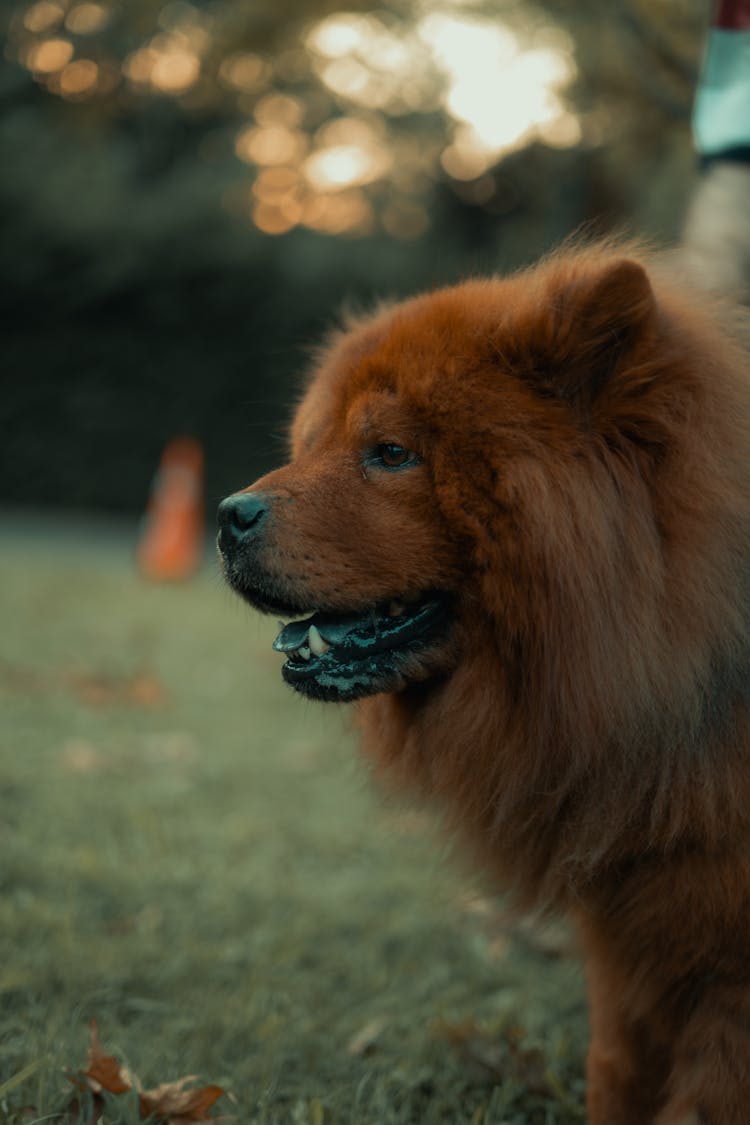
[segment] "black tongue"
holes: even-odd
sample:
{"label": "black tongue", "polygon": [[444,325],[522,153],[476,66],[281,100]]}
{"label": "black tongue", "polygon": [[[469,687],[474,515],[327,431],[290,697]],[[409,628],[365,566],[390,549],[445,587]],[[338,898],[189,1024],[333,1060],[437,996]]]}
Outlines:
{"label": "black tongue", "polygon": [[339,618],[327,617],[323,614],[316,614],[304,620],[292,622],[283,628],[273,643],[274,651],[287,652],[295,650],[305,641],[309,626],[315,625],[324,641],[333,646],[339,645],[356,629],[369,622],[369,617],[360,615],[351,615]]}
{"label": "black tongue", "polygon": [[374,616],[369,614],[361,615],[352,614],[348,616],[339,618],[326,618],[322,615],[317,615],[313,617],[310,623],[315,624],[323,639],[332,646],[341,645],[356,629],[374,631]]}
{"label": "black tongue", "polygon": [[286,652],[295,650],[304,642],[309,626],[313,619],[309,618],[304,620],[292,622],[284,627],[273,642],[273,649],[280,652]]}

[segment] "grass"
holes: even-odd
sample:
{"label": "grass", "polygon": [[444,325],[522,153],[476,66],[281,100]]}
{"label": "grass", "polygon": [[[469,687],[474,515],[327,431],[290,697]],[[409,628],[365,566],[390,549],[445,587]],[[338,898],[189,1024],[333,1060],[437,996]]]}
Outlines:
{"label": "grass", "polygon": [[[148,585],[133,572],[128,537],[97,525],[72,531],[46,520],[10,525],[0,540],[0,889],[0,1123],[35,1122],[59,1109],[70,1086],[64,1074],[85,1062],[88,1021],[97,1018],[103,1042],[149,1086],[193,1073],[232,1092],[216,1108],[245,1122],[568,1124],[582,1121],[582,1063],[586,1033],[580,972],[557,938],[511,924],[502,906],[462,864],[425,812],[395,806],[373,791],[347,726],[347,711],[304,703],[283,686],[271,644],[274,626],[247,611],[225,591],[213,567],[183,586]],[[101,1123],[136,1121],[135,1108],[123,1098],[109,1101]]]}

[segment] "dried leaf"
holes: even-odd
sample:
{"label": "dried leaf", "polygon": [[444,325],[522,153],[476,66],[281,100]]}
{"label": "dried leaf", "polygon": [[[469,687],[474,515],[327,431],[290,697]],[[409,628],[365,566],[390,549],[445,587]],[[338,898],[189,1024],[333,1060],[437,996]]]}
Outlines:
{"label": "dried leaf", "polygon": [[211,1120],[207,1117],[208,1109],[225,1093],[221,1087],[213,1085],[197,1089],[185,1089],[187,1085],[195,1081],[195,1076],[189,1076],[170,1083],[164,1083],[153,1089],[140,1091],[139,1100],[141,1116],[164,1120],[167,1125],[179,1125],[183,1122],[200,1122]]}
{"label": "dried leaf", "polygon": [[[188,1088],[195,1080],[195,1076],[188,1076],[172,1082],[164,1083],[150,1090],[143,1090],[135,1077],[111,1055],[107,1054],[102,1046],[96,1021],[92,1020],[90,1026],[90,1037],[86,1069],[71,1077],[79,1091],[89,1090],[98,1101],[102,1093],[122,1095],[134,1090],[138,1094],[139,1113],[142,1119],[148,1118],[157,1125],[183,1125],[213,1122],[217,1120],[208,1116],[208,1111],[225,1092],[221,1087],[214,1085],[197,1088]],[[80,1113],[80,1099],[77,1095],[68,1108],[68,1113]]]}
{"label": "dried leaf", "polygon": [[82,1072],[82,1076],[86,1079],[89,1087],[94,1093],[99,1093],[103,1090],[117,1096],[130,1090],[133,1085],[131,1077],[126,1068],[122,1067],[114,1056],[105,1053],[100,1040],[97,1022],[93,1019],[90,1024],[90,1037],[86,1070]]}

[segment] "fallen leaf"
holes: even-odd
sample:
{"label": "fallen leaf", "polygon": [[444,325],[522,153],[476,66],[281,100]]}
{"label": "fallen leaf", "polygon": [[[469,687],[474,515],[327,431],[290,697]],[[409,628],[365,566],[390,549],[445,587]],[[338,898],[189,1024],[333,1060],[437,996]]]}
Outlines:
{"label": "fallen leaf", "polygon": [[160,1120],[164,1119],[170,1125],[180,1125],[184,1122],[201,1122],[210,1120],[207,1115],[209,1109],[225,1092],[220,1086],[212,1085],[197,1089],[185,1089],[188,1085],[196,1080],[196,1076],[189,1076],[170,1083],[164,1083],[151,1090],[144,1090],[139,1093],[139,1100],[141,1116]]}
{"label": "fallen leaf", "polygon": [[[87,1091],[94,1095],[95,1103],[105,1093],[117,1096],[135,1091],[138,1098],[139,1114],[142,1119],[148,1119],[156,1125],[205,1125],[218,1119],[208,1116],[208,1111],[225,1092],[221,1087],[214,1085],[197,1088],[190,1085],[196,1081],[195,1076],[189,1076],[146,1090],[142,1089],[136,1077],[112,1055],[106,1053],[102,1045],[96,1020],[91,1020],[90,1036],[86,1068],[70,1077],[79,1092],[68,1107],[68,1113],[79,1114],[81,1110],[80,1095]],[[95,1109],[100,1110],[103,1106],[96,1104]]]}
{"label": "fallen leaf", "polygon": [[92,1020],[90,1026],[90,1037],[86,1070],[82,1072],[82,1077],[87,1080],[89,1088],[95,1093],[100,1093],[104,1090],[115,1095],[120,1095],[130,1090],[133,1086],[133,1081],[128,1070],[120,1065],[114,1056],[106,1054],[101,1044],[97,1022]]}

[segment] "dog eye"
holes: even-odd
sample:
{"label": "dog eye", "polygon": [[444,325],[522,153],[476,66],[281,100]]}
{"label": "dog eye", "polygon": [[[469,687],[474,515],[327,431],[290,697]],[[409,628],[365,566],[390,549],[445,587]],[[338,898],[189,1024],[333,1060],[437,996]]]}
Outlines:
{"label": "dog eye", "polygon": [[371,464],[379,465],[391,469],[396,469],[411,466],[419,461],[418,455],[396,443],[387,442],[376,445],[367,461]]}

